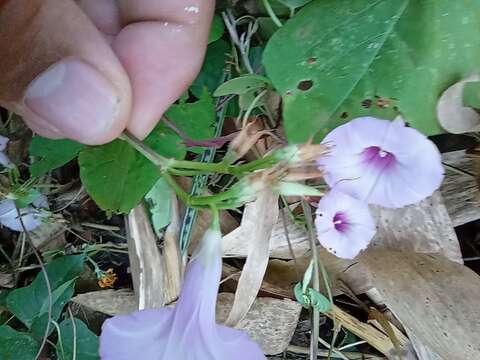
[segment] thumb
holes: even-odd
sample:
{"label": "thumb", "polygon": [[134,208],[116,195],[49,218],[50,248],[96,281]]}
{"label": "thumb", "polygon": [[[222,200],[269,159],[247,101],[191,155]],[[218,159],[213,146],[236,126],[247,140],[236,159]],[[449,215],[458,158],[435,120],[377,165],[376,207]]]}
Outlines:
{"label": "thumb", "polygon": [[88,144],[99,144],[107,142],[115,138],[124,130],[129,117],[131,105],[131,91],[128,77],[119,61],[107,42],[73,0],[8,0],[0,3],[0,75],[0,105],[19,114],[34,131],[44,136],[55,138],[68,138]]}

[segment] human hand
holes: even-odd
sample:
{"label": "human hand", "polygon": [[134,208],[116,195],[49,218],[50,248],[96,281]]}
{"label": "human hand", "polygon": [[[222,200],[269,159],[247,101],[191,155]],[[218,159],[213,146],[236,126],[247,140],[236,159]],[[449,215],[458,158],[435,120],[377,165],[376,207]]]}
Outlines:
{"label": "human hand", "polygon": [[186,90],[201,68],[214,8],[215,0],[0,0],[0,105],[22,116],[31,129],[42,136],[53,138],[68,138],[88,144],[102,144],[115,138],[126,128],[137,137],[143,138],[150,132],[165,110]]}

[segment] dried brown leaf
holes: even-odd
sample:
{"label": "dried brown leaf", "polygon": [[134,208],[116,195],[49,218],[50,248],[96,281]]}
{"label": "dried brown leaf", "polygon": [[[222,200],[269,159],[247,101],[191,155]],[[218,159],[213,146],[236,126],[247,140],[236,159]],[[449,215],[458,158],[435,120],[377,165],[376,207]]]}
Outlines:
{"label": "dried brown leaf", "polygon": [[245,239],[249,239],[249,251],[248,256],[238,283],[233,306],[226,323],[229,326],[235,326],[246,314],[252,305],[260,289],[269,258],[270,239],[273,227],[278,218],[278,195],[273,193],[271,190],[266,189],[259,193],[255,201],[246,205],[241,224],[238,231],[243,233]]}
{"label": "dried brown leaf", "polygon": [[451,360],[480,359],[480,341],[478,337],[480,330],[480,311],[478,307],[478,300],[480,296],[480,277],[468,268],[462,265],[449,260],[442,256],[401,252],[377,251],[371,251],[359,257],[359,265],[368,271],[370,280],[383,298],[385,303],[409,332],[413,333],[418,340],[443,358]]}

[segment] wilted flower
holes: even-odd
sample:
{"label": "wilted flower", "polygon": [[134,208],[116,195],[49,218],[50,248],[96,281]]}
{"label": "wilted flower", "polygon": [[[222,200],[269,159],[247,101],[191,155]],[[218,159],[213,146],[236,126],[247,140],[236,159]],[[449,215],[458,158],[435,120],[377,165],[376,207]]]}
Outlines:
{"label": "wilted flower", "polygon": [[266,359],[258,345],[249,339],[245,333],[235,329],[216,324],[215,319],[215,309],[221,271],[221,236],[217,219],[214,229],[210,229],[203,238],[199,250],[188,266],[182,290],[175,308],[164,308],[156,310],[145,310],[128,315],[113,317],[105,322],[100,340],[100,355],[103,360],[133,360],[137,359],[148,360],[222,360],[229,359],[234,360],[247,359],[251,360]]}
{"label": "wilted flower", "polygon": [[317,235],[320,242],[328,251],[341,258],[352,259],[362,250],[366,248],[376,232],[374,220],[366,203],[334,189],[322,198],[319,203],[316,212],[315,226],[317,231]]}
{"label": "wilted flower", "polygon": [[415,203],[431,195],[440,185],[443,179],[444,170],[442,166],[440,153],[434,144],[425,136],[412,128],[406,127],[403,121],[399,119],[392,121],[378,119],[370,117],[361,117],[354,120],[331,131],[322,142],[330,147],[330,152],[319,159],[318,164],[324,172],[324,177],[329,186],[366,202],[392,208],[396,208]]}
{"label": "wilted flower", "polygon": [[231,163],[239,159],[245,155],[259,140],[263,136],[271,132],[267,130],[259,130],[258,126],[256,126],[256,122],[254,121],[247,124],[242,128],[231,142],[227,153],[225,157],[224,161]]}

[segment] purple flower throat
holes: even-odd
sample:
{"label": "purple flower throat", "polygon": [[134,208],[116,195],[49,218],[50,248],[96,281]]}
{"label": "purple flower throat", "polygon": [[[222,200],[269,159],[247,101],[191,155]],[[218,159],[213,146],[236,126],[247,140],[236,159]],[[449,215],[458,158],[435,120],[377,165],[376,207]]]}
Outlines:
{"label": "purple flower throat", "polygon": [[362,152],[362,157],[364,162],[374,167],[378,170],[390,170],[395,166],[396,162],[396,157],[392,153],[388,152],[377,146],[371,146],[367,148]]}
{"label": "purple flower throat", "polygon": [[333,223],[336,230],[343,233],[347,231],[349,226],[348,220],[347,216],[343,213],[342,212],[338,212],[334,215],[333,219]]}

